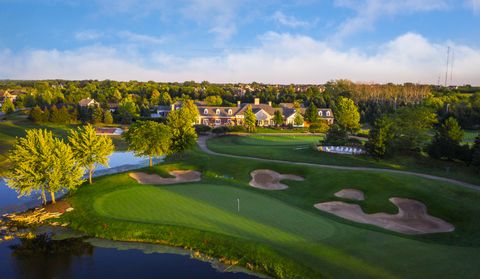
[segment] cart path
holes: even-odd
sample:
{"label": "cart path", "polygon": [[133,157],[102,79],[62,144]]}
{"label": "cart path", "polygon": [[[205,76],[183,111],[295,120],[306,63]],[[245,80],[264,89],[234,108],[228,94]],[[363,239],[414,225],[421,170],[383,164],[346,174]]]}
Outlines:
{"label": "cart path", "polygon": [[249,159],[258,161],[288,164],[303,166],[316,167],[322,168],[342,170],[363,171],[367,171],[385,173],[389,173],[411,175],[424,178],[442,182],[446,182],[460,186],[470,189],[480,191],[480,186],[457,180],[433,175],[408,171],[389,169],[382,168],[362,167],[353,167],[321,164],[301,162],[290,161],[271,159],[261,158],[249,156],[244,156],[221,153],[215,152],[209,149],[207,145],[207,140],[213,137],[209,136],[200,136],[198,139],[198,145],[201,150],[207,154],[240,159]]}

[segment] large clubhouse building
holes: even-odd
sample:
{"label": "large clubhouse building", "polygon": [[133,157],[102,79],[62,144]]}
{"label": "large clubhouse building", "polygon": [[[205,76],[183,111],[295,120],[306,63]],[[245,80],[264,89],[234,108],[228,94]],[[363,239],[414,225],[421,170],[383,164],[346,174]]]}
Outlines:
{"label": "large clubhouse building", "polygon": [[[228,126],[243,125],[244,121],[244,113],[248,106],[251,106],[252,110],[256,117],[258,126],[271,126],[276,124],[274,121],[274,115],[276,111],[280,111],[284,120],[284,125],[294,125],[294,121],[297,110],[292,103],[282,103],[277,107],[273,107],[271,103],[265,104],[261,104],[259,98],[255,98],[253,103],[244,103],[238,102],[236,107],[214,106],[207,106],[200,102],[196,104],[199,111],[199,115],[195,123],[210,126]],[[152,117],[166,117],[170,111],[181,107],[181,103],[176,103],[169,106],[159,106],[155,114],[152,114]],[[324,120],[329,124],[333,124],[334,118],[332,110],[327,108],[320,108],[317,113],[320,119]],[[305,113],[305,108],[299,108],[299,113],[303,116]]]}

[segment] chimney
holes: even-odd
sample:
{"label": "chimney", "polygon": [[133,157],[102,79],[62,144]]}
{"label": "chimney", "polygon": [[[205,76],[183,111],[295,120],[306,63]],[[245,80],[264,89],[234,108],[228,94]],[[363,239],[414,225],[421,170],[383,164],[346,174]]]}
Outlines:
{"label": "chimney", "polygon": [[254,105],[259,105],[260,103],[260,98],[254,98]]}
{"label": "chimney", "polygon": [[237,101],[237,107],[241,107],[241,101]]}
{"label": "chimney", "polygon": [[272,102],[270,101],[268,101],[268,106],[272,107]]}

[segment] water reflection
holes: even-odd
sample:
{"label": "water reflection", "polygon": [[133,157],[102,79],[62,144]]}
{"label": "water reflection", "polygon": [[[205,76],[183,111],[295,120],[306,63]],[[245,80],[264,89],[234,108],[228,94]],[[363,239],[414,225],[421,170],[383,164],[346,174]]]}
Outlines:
{"label": "water reflection", "polygon": [[185,250],[150,244],[140,244],[141,246],[131,243],[108,241],[94,239],[87,242],[82,238],[55,240],[47,234],[43,234],[31,239],[16,240],[7,245],[7,243],[0,243],[0,264],[1,278],[34,278],[115,278],[226,278],[233,279],[256,278],[253,274],[239,273],[228,273],[220,272],[212,267],[211,263],[198,260],[192,260]]}

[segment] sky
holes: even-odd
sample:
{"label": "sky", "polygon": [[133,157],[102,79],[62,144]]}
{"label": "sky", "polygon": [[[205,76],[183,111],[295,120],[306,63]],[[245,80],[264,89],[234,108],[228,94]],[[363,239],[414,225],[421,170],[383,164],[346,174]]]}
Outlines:
{"label": "sky", "polygon": [[[289,84],[293,83],[318,84],[337,79],[349,79],[356,82],[375,83],[402,82],[457,85],[467,84],[480,85],[480,0],[261,0],[0,0],[0,79],[100,79],[180,82],[193,80],[220,83],[253,82]],[[447,50],[450,46],[451,52],[447,74]]]}

